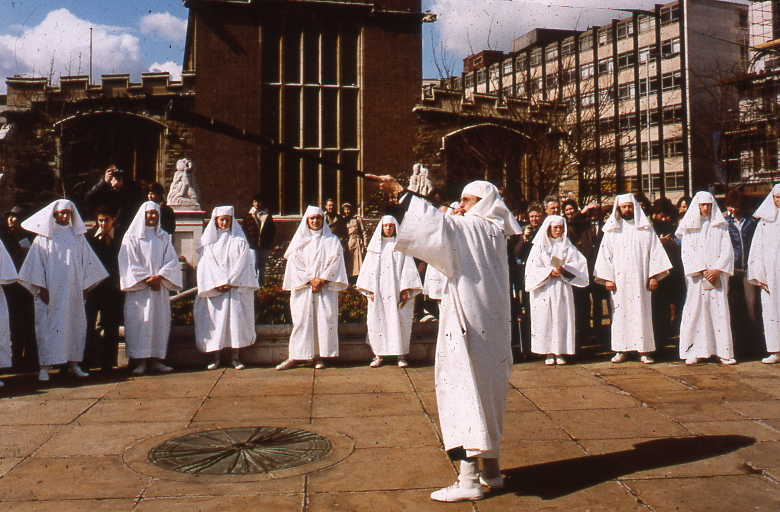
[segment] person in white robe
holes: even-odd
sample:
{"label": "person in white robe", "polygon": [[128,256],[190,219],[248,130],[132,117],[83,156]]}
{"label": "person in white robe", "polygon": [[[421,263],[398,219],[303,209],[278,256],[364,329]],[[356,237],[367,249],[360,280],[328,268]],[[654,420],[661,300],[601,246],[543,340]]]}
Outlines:
{"label": "person in white robe", "polygon": [[735,364],[728,300],[728,277],[733,275],[734,263],[733,249],[725,219],[713,196],[707,192],[697,192],[690,204],[687,212],[679,224],[675,234],[681,241],[682,260],[686,283],[686,297],[682,312],[679,342],[680,357],[690,366],[702,359],[717,355],[723,364]]}
{"label": "person in white robe", "polygon": [[651,292],[658,288],[658,281],[667,275],[672,265],[651,223],[632,194],[617,195],[612,213],[603,226],[603,236],[594,268],[594,281],[605,286],[610,293],[611,321],[611,345],[616,354],[612,359],[612,363],[622,363],[628,359],[628,352],[635,351],[640,352],[640,360],[647,365],[654,362],[650,354],[656,349],[652,323]]}
{"label": "person in white robe", "polygon": [[166,357],[171,324],[170,303],[170,292],[182,290],[182,279],[177,256],[169,234],[162,229],[160,223],[160,207],[156,202],[148,201],[141,205],[123,238],[119,254],[120,282],[121,290],[125,292],[125,336],[127,357],[137,361],[133,373],[139,375],[147,371],[147,362],[151,359],[149,366],[154,371],[167,372],[173,369],[161,362]]}
{"label": "person in white robe", "polygon": [[[495,489],[504,487],[498,461],[512,363],[510,303],[506,237],[521,233],[521,228],[501,199],[497,188],[489,182],[475,181],[463,188],[460,204],[464,215],[446,215],[419,197],[406,193],[398,207],[405,212],[399,231],[395,249],[433,265],[448,278],[441,306],[435,365],[436,396],[444,446],[451,460],[460,460],[460,474],[456,483],[431,494],[432,500],[448,502],[482,499],[483,495],[481,484]],[[379,181],[382,191],[396,196],[404,190],[392,176],[371,176],[371,180]],[[477,469],[482,460],[482,474]]]}
{"label": "person in white robe", "polygon": [[316,369],[326,368],[322,358],[331,358],[339,356],[338,331],[338,293],[348,287],[348,282],[342,246],[337,236],[333,235],[323,221],[323,211],[318,207],[309,205],[284,255],[287,261],[282,288],[291,292],[290,304],[293,327],[289,343],[289,358],[277,366],[277,370],[286,370],[304,361],[313,361]]}
{"label": "person in white robe", "polygon": [[209,370],[219,368],[221,348],[230,348],[231,365],[238,370],[245,368],[239,358],[239,348],[252,345],[256,338],[254,315],[254,293],[259,287],[253,256],[240,224],[235,220],[233,206],[215,207],[209,223],[203,233],[198,248],[199,261],[197,271],[198,294],[194,306],[194,318],[197,347],[201,352],[212,353],[212,361],[208,366]]}
{"label": "person in white robe", "polygon": [[[11,334],[9,316],[5,293],[0,292],[0,368],[7,368],[12,366]],[[8,285],[18,281],[18,274],[13,261],[4,244],[0,243],[0,285]],[[0,380],[0,387],[4,386],[4,382]]]}
{"label": "person in white robe", "polygon": [[88,373],[82,370],[77,363],[82,361],[86,342],[87,326],[85,303],[87,291],[109,275],[90,246],[85,236],[86,228],[73,202],[58,199],[22,223],[23,228],[37,235],[19,272],[19,280],[35,296],[35,327],[40,368],[39,381],[49,381],[50,366],[68,363],[70,373],[78,377],[87,377]]}
{"label": "person in white robe", "polygon": [[413,258],[395,250],[398,225],[394,217],[386,215],[380,221],[367,247],[367,254],[356,283],[356,288],[368,297],[367,320],[367,340],[375,356],[369,366],[378,367],[382,364],[385,357],[396,356],[399,368],[408,366],[404,355],[409,354],[414,303],[413,298],[422,291],[422,283]]}
{"label": "person in white robe", "polygon": [[775,184],[771,191],[753,215],[759,219],[754,235],[748,261],[748,282],[761,288],[760,294],[766,347],[769,355],[761,361],[766,364],[777,364],[780,360],[780,258],[778,254],[780,243],[780,184]]}
{"label": "person in white robe", "polygon": [[565,355],[573,355],[575,351],[575,327],[573,286],[583,288],[589,284],[588,262],[567,237],[566,232],[567,228],[565,219],[557,215],[548,215],[533,240],[533,245],[528,257],[525,268],[525,288],[530,296],[531,334],[531,349],[534,353],[547,355],[545,365],[566,364]]}

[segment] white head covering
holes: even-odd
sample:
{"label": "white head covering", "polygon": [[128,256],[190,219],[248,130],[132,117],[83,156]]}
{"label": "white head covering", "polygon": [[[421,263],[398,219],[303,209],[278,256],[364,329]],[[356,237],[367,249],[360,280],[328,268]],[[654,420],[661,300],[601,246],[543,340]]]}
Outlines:
{"label": "white head covering", "polygon": [[396,219],[390,215],[384,215],[373,234],[371,239],[367,247],[367,251],[376,253],[380,253],[382,249],[382,243],[384,238],[382,229],[384,224],[393,224],[395,227],[395,234],[392,239],[393,243],[397,237],[398,231],[398,224]]}
{"label": "white head covering", "polygon": [[777,217],[777,213],[778,209],[775,205],[773,196],[776,194],[780,194],[780,183],[774,185],[771,191],[752,216],[763,219],[769,222],[774,222]]}
{"label": "white head covering", "polygon": [[702,222],[702,218],[699,208],[699,204],[712,204],[712,208],[708,219],[711,225],[714,226],[725,223],[725,219],[716,202],[714,197],[708,192],[700,191],[695,194],[691,202],[687,211],[679,224],[675,234],[679,237],[683,236],[688,230],[697,230],[701,228]]}
{"label": "white head covering", "polygon": [[54,212],[64,210],[71,210],[71,215],[70,226],[76,235],[83,235],[87,230],[74,204],[68,200],[56,200],[45,207],[22,223],[22,227],[26,230],[51,239],[53,231],[57,226],[54,219]]}
{"label": "white head covering", "polygon": [[503,232],[506,237],[515,234],[521,234],[522,230],[513,215],[506,206],[501,198],[497,188],[492,184],[486,181],[475,181],[465,186],[461,195],[473,195],[481,199],[465,214],[484,218],[499,227]]}
{"label": "white head covering", "polygon": [[[315,237],[324,236],[333,236],[327,224],[324,220],[324,211],[319,207],[310,205],[305,212],[297,229],[284,255],[284,259],[289,259],[293,252],[307,244]],[[323,227],[317,231],[312,231],[308,226],[307,222],[310,217],[318,214],[323,216]]]}
{"label": "white head covering", "polygon": [[[132,238],[145,238],[146,228],[146,212],[150,210],[155,210],[160,214],[160,206],[156,203],[151,201],[147,201],[140,206],[124,236]],[[155,235],[159,235],[162,231],[161,224],[159,220],[154,230]]]}
{"label": "white head covering", "polygon": [[[564,218],[558,215],[548,215],[545,219],[534,237],[532,243],[541,247],[545,252],[549,252],[555,243],[564,241],[567,237],[567,224]],[[548,231],[551,225],[563,225],[564,229],[561,237],[554,239],[550,237]]]}
{"label": "white head covering", "polygon": [[230,236],[235,237],[245,238],[245,235],[240,225],[237,221],[234,215],[234,208],[231,206],[222,206],[213,208],[211,218],[202,235],[199,243],[199,247],[214,243],[219,236],[220,229],[218,229],[216,219],[221,216],[229,215],[231,218]]}
{"label": "white head covering", "polygon": [[622,219],[619,212],[619,206],[625,204],[629,203],[633,204],[634,216],[634,224],[637,229],[643,229],[651,227],[651,223],[640,206],[633,194],[621,194],[616,197],[611,215],[605,223],[602,230],[606,232],[618,229],[621,225]]}

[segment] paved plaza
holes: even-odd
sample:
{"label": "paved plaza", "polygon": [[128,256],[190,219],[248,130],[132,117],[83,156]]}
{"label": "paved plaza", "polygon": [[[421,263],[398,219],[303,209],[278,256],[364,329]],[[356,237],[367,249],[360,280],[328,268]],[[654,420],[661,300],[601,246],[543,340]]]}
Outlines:
{"label": "paved plaza", "polygon": [[[429,501],[430,491],[453,483],[457,473],[443,452],[437,424],[432,365],[418,364],[405,369],[395,367],[339,366],[322,370],[302,368],[281,372],[268,368],[203,370],[182,368],[172,374],[135,377],[125,370],[80,381],[56,374],[48,385],[39,385],[34,374],[6,376],[0,402],[0,511],[309,511],[658,511],[780,511],[780,367],[751,362],[728,367],[711,363],[690,367],[675,362],[654,364],[595,362],[554,367],[531,361],[513,366],[501,461],[507,488],[486,494],[484,501],[446,504]],[[181,474],[151,464],[148,452],[167,440],[200,430],[280,425],[309,431],[328,438],[333,449],[324,458],[305,466],[262,475],[234,476]]]}

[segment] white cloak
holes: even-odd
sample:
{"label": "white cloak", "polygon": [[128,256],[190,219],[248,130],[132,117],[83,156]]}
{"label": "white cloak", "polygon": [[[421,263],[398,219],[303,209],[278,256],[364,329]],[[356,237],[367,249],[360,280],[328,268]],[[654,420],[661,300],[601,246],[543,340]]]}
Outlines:
{"label": "white cloak", "polygon": [[768,286],[769,291],[761,290],[761,300],[764,329],[767,351],[771,353],[780,352],[780,259],[777,254],[780,246],[780,218],[777,214],[778,210],[773,201],[773,195],[780,192],[780,185],[775,185],[765,201],[753,215],[759,219],[753,238],[747,267],[748,279],[750,283],[756,285],[762,283]]}
{"label": "white cloak", "polygon": [[[679,343],[680,359],[697,358],[707,358],[714,355],[726,359],[733,359],[733,343],[728,302],[728,277],[733,274],[734,257],[733,250],[726,223],[712,196],[705,192],[699,192],[694,197],[685,216],[681,221],[676,233],[681,239],[682,258],[686,283],[686,300],[682,311]],[[717,287],[710,289],[701,272],[710,269],[721,270]],[[702,219],[699,210],[699,204],[708,202],[713,206],[709,218]]]}
{"label": "white cloak", "polygon": [[[659,280],[667,275],[672,266],[663,247],[649,222],[632,196],[635,217],[632,222],[617,217],[613,211],[614,222],[605,224],[603,236],[594,268],[594,278],[597,283],[604,284],[607,280],[616,283],[616,291],[610,293],[612,314],[611,323],[611,341],[612,349],[617,352],[636,351],[642,353],[655,351],[655,343],[652,322],[651,293],[648,287],[648,280],[655,275]],[[617,200],[614,209],[618,210]]]}
{"label": "white cloak", "polygon": [[[34,241],[19,273],[20,282],[35,295],[36,334],[40,365],[53,365],[82,360],[86,341],[87,327],[85,304],[83,293],[108,276],[103,266],[83,235],[76,235],[70,226],[58,226],[52,230],[51,237],[37,236]],[[44,304],[40,297],[40,288],[46,288],[49,293],[49,305]]]}
{"label": "white cloak", "polygon": [[[553,354],[558,355],[575,353],[575,331],[574,304],[572,286],[584,287],[589,284],[587,261],[566,236],[565,230],[559,239],[551,239],[546,232],[556,216],[563,224],[563,218],[554,215],[547,217],[537,233],[526,263],[525,276],[525,289],[530,293],[531,337],[531,351],[538,354]],[[553,257],[557,259],[560,263],[572,276],[551,277],[550,273],[555,268],[552,264]]]}
{"label": "white cloak", "polygon": [[[126,353],[129,358],[140,359],[152,357],[162,359],[166,357],[171,320],[169,291],[182,290],[181,274],[176,253],[170,239],[170,235],[161,229],[159,224],[155,227],[144,227],[143,217],[147,209],[160,208],[156,203],[148,202],[142,205],[123,239],[119,254],[120,286],[125,295],[125,325]],[[155,292],[144,280],[155,275],[162,275],[161,289]]]}
{"label": "white cloak", "polygon": [[[394,249],[396,237],[387,238],[382,235],[382,224],[391,223],[398,229],[395,218],[385,216],[378,225],[370,243],[355,288],[369,297],[367,313],[367,342],[372,348],[373,353],[378,356],[402,356],[409,353],[414,303],[413,297],[422,291],[422,284],[413,258]],[[401,290],[408,290],[409,299],[403,307],[399,307]]]}
{"label": "white cloak", "polygon": [[[4,292],[0,291],[0,367],[12,367],[12,356],[9,317],[7,305]],[[6,285],[14,283],[18,280],[18,275],[14,264],[4,244],[0,243],[0,285]]]}
{"label": "white cloak", "polygon": [[[194,316],[197,346],[200,351],[213,352],[225,347],[238,348],[253,344],[256,338],[254,315],[254,291],[259,287],[255,269],[253,255],[237,221],[233,217],[231,230],[214,230],[214,240],[198,247],[199,261],[197,271],[198,293],[194,307]],[[216,289],[224,284],[234,287],[225,292],[221,292]],[[207,230],[214,224],[214,214]],[[220,214],[218,208],[215,213]]]}
{"label": "white cloak", "polygon": [[[413,197],[401,225],[396,244],[396,249],[436,267],[448,278],[441,304],[435,366],[436,395],[445,450],[462,447],[468,456],[498,458],[508,390],[508,382],[512,366],[508,268],[506,253],[506,236],[514,233],[502,231],[497,223],[472,213],[476,206],[464,216],[446,215],[419,198]],[[509,231],[521,231],[515,222],[515,228]]]}
{"label": "white cloak", "polygon": [[[348,284],[342,246],[337,236],[331,234],[327,224],[323,224],[323,228],[316,232],[311,231],[306,225],[307,220],[317,209],[322,216],[320,208],[309,207],[285,255],[287,261],[282,288],[291,291],[290,303],[293,326],[289,344],[289,360],[310,360],[317,356],[324,357],[337,357],[339,353],[338,332],[338,292],[347,288]],[[313,293],[309,282],[317,276],[327,282],[319,292]]]}

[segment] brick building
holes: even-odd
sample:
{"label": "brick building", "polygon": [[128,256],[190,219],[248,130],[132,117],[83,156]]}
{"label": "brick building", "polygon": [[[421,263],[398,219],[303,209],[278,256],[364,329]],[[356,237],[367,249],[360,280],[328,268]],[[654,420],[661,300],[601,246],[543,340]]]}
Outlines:
{"label": "brick building", "polygon": [[[190,11],[185,56],[185,70],[198,74],[194,108],[197,112],[282,143],[374,174],[396,174],[412,166],[416,120],[411,112],[419,96],[421,77],[421,16],[419,0],[380,0],[369,3],[356,0],[296,1],[260,0],[255,1],[185,0]],[[204,210],[219,204],[248,205],[256,192],[262,191],[271,210],[287,215],[300,215],[308,204],[322,204],[327,197],[362,207],[366,200],[361,180],[306,161],[196,128],[194,154]]]}

